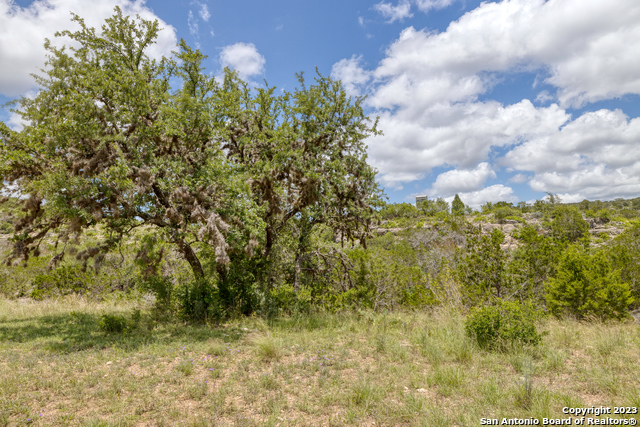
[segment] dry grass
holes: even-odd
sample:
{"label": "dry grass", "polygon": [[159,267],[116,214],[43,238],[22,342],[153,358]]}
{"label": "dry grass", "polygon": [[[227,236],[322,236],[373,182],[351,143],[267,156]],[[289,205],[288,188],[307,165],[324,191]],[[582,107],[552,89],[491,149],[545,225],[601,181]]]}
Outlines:
{"label": "dry grass", "polygon": [[563,406],[640,406],[640,328],[634,323],[605,325],[549,320],[542,326],[550,332],[538,349],[519,348],[503,354],[481,351],[463,335],[463,317],[452,312],[343,315],[314,315],[277,319],[269,323],[257,318],[235,320],[217,328],[156,323],[144,314],[137,330],[122,334],[105,334],[96,325],[103,313],[127,315],[135,308],[132,304],[92,304],[80,299],[41,302],[0,300],[0,426],[30,423],[37,425],[139,426],[156,425],[230,426],[295,425],[374,425],[480,426],[480,418],[561,418]]}

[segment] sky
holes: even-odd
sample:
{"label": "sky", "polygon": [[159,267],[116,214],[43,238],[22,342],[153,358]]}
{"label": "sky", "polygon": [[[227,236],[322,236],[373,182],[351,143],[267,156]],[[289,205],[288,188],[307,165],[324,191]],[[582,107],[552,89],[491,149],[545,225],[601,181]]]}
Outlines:
{"label": "sky", "polygon": [[[566,202],[639,197],[640,189],[640,1],[634,0],[527,0],[480,1],[472,0],[281,0],[191,1],[69,0],[0,0],[0,105],[19,96],[32,96],[38,89],[30,75],[45,66],[44,40],[60,30],[73,29],[70,11],[79,15],[97,29],[117,4],[127,14],[158,20],[163,29],[150,56],[170,55],[180,38],[209,56],[204,65],[212,75],[220,75],[225,65],[237,70],[241,77],[255,85],[269,84],[283,90],[293,90],[297,84],[296,73],[303,72],[309,79],[318,72],[342,80],[350,97],[366,96],[366,114],[378,118],[383,135],[367,139],[369,159],[390,202],[414,202],[416,194],[451,199],[457,193],[466,204],[476,208],[488,201],[531,202],[553,192]],[[6,107],[0,110],[0,119],[16,130],[20,128],[19,118]]]}

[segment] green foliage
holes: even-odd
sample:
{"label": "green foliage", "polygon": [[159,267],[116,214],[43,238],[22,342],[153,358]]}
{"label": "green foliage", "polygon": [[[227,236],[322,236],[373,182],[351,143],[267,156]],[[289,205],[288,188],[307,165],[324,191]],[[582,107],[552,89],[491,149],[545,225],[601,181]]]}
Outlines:
{"label": "green foliage", "polygon": [[495,221],[501,224],[503,224],[507,218],[512,217],[518,217],[521,213],[517,210],[506,206],[502,206],[493,209],[493,213]]}
{"label": "green foliage", "polygon": [[541,312],[536,309],[533,304],[514,301],[495,300],[492,305],[477,307],[469,314],[465,322],[465,331],[469,337],[475,340],[481,348],[492,350],[504,350],[516,345],[539,345],[543,336],[536,331],[536,323],[541,316]]}
{"label": "green foliage", "polygon": [[476,305],[496,297],[500,298],[506,293],[507,281],[505,268],[507,260],[507,256],[500,246],[506,237],[500,229],[493,229],[489,235],[481,235],[476,231],[468,234],[466,250],[460,263],[457,268],[458,276],[463,286],[464,295],[466,304],[470,306]]}
{"label": "green foliage", "polygon": [[166,277],[155,275],[142,279],[139,286],[145,291],[150,292],[156,297],[155,307],[157,314],[164,315],[169,315],[172,311],[172,298],[174,286],[170,279]]}
{"label": "green foliage", "polygon": [[107,333],[122,333],[125,331],[127,324],[126,318],[120,315],[106,314],[101,317],[98,323],[99,329]]}
{"label": "green foliage", "polygon": [[582,215],[578,209],[575,206],[559,205],[553,209],[552,214],[553,220],[551,224],[551,229],[553,237],[562,241],[574,242],[588,235],[589,226],[587,222],[583,220]]}
{"label": "green foliage", "polygon": [[449,204],[445,200],[441,198],[437,198],[436,200],[425,200],[418,203],[418,209],[422,211],[422,213],[428,216],[435,216],[446,217],[449,212]]}
{"label": "green foliage", "polygon": [[98,328],[102,331],[109,334],[131,332],[135,331],[139,326],[141,319],[141,315],[140,310],[134,310],[130,319],[122,315],[112,314],[103,314],[98,322]]}
{"label": "green foliage", "polygon": [[407,203],[394,203],[392,204],[387,204],[381,209],[380,214],[381,218],[385,219],[406,218],[412,218],[418,216],[419,211],[416,207],[411,204]]}
{"label": "green foliage", "polygon": [[633,301],[628,284],[621,281],[619,271],[613,270],[611,263],[601,250],[591,255],[582,249],[574,245],[569,247],[560,258],[556,275],[547,282],[546,291],[547,306],[550,312],[556,316],[568,315],[581,319],[589,318],[608,319],[620,319],[628,317],[628,307]]}
{"label": "green foliage", "polygon": [[37,300],[56,296],[60,296],[72,294],[83,294],[88,288],[93,275],[83,271],[80,265],[64,265],[44,274],[39,274],[34,277],[32,281],[32,288],[31,297]]}
{"label": "green foliage", "polygon": [[179,314],[187,320],[200,323],[220,321],[226,314],[218,289],[212,281],[204,279],[199,279],[181,285],[176,287],[175,292],[178,306]]}
{"label": "green foliage", "polygon": [[563,246],[555,244],[553,240],[539,233],[533,225],[523,225],[513,236],[521,241],[521,245],[512,252],[510,261],[507,267],[507,272],[512,285],[513,296],[520,300],[532,299],[541,305],[544,301],[544,284],[549,277],[555,274],[558,257]]}
{"label": "green foliage", "polygon": [[311,289],[305,286],[302,287],[296,291],[291,284],[285,284],[275,288],[270,291],[270,297],[276,308],[279,314],[287,314],[291,315],[302,314],[307,314],[311,311],[314,302]]}
{"label": "green foliage", "polygon": [[[340,234],[342,241],[367,243],[381,203],[381,192],[375,179],[375,170],[368,165],[364,139],[379,132],[363,111],[363,98],[349,98],[340,82],[318,75],[309,85],[300,73],[298,89],[277,95],[274,87],[252,89],[228,69],[220,82],[201,67],[206,57],[181,41],[174,57],[152,60],[148,54],[160,31],[159,23],[128,17],[118,7],[99,32],[74,15],[80,31],[61,33],[75,43],[72,49],[58,48],[47,41],[48,67],[36,80],[40,89],[34,99],[21,98],[15,111],[28,124],[19,132],[12,131],[4,124],[0,124],[0,174],[3,188],[12,185],[31,198],[23,202],[25,214],[16,224],[12,257],[27,259],[38,254],[40,242],[50,233],[65,241],[81,237],[82,231],[99,224],[98,242],[80,255],[85,266],[89,258],[98,263],[138,227],[144,234],[136,261],[143,277],[157,276],[167,247],[176,250],[192,269],[192,285],[182,285],[178,301],[186,318],[210,318],[209,307],[217,306],[247,314],[255,310],[281,274],[274,250],[284,240],[291,256],[280,257],[286,270],[295,270],[294,287],[298,289],[301,265],[315,249],[310,237],[319,226]],[[54,261],[63,261],[67,245]],[[215,296],[204,283],[215,283]],[[196,304],[198,295],[211,301]]]}
{"label": "green foliage", "polygon": [[392,235],[389,239],[380,239],[367,250],[359,248],[347,252],[354,267],[342,289],[336,289],[328,303],[328,309],[338,309],[350,307],[365,308],[371,308],[375,310],[392,309],[399,306],[421,307],[435,303],[435,298],[427,285],[428,281],[426,275],[418,265],[417,254],[406,241],[395,242]]}
{"label": "green foliage", "polygon": [[620,271],[620,279],[624,282],[629,284],[634,300],[634,306],[637,306],[640,301],[640,223],[637,222],[623,233],[615,238],[615,239],[609,247],[608,254],[612,262],[612,268]]}
{"label": "green foliage", "polygon": [[605,221],[605,222],[609,222],[611,220],[612,216],[612,214],[610,210],[608,209],[601,209],[595,214],[595,218],[596,217]]}
{"label": "green foliage", "polygon": [[451,205],[451,213],[454,215],[464,215],[465,211],[465,206],[463,202],[461,200],[458,194],[455,194],[454,198]]}

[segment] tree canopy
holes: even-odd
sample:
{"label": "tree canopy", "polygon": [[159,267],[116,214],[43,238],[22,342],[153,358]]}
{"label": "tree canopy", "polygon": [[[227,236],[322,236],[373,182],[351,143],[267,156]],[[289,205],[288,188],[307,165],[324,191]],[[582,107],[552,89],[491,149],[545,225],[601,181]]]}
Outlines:
{"label": "tree canopy", "polygon": [[217,273],[223,274],[235,259],[267,259],[280,236],[295,223],[305,234],[321,223],[346,239],[366,241],[381,193],[375,181],[375,170],[367,164],[364,138],[377,133],[376,124],[363,114],[361,100],[347,97],[340,82],[319,75],[311,86],[299,75],[300,88],[275,96],[275,88],[251,88],[229,69],[220,82],[203,70],[204,55],[181,41],[173,56],[154,60],[147,55],[160,30],[158,23],[125,16],[118,7],[100,31],[87,26],[79,15],[72,18],[82,29],[56,34],[71,38],[74,47],[57,48],[47,40],[48,62],[36,80],[41,89],[33,99],[21,97],[15,110],[27,124],[18,132],[0,122],[0,176],[5,191],[14,191],[24,197],[24,217],[16,224],[12,257],[25,259],[38,254],[41,241],[51,233],[62,243],[52,261],[55,265],[66,255],[66,242],[81,235],[83,230],[98,224],[105,229],[101,243],[76,255],[79,260],[100,262],[102,255],[115,248],[133,228],[155,229],[184,256],[197,280],[206,276],[201,257],[211,253]]}

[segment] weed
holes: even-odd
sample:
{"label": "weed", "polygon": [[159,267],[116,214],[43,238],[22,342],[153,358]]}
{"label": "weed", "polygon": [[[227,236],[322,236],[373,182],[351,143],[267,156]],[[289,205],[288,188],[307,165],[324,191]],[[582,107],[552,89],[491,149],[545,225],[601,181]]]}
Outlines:
{"label": "weed", "polygon": [[193,366],[193,361],[191,360],[183,360],[176,366],[176,370],[186,376],[188,376],[192,374],[194,369]]}
{"label": "weed", "polygon": [[254,347],[254,351],[259,358],[264,361],[275,361],[281,358],[282,352],[282,346],[281,341],[269,335],[262,335],[254,337],[251,341]]}

